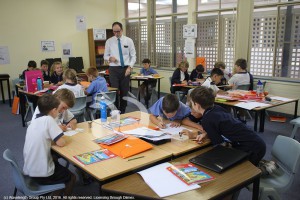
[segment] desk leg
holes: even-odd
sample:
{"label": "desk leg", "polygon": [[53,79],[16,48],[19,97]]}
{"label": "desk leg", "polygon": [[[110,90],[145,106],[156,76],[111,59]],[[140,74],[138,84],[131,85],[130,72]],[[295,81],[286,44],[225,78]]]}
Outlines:
{"label": "desk leg", "polygon": [[[138,80],[138,94],[140,91],[139,89],[140,85],[140,80]],[[142,94],[139,94],[138,97],[139,103],[140,101],[140,95]]]}
{"label": "desk leg", "polygon": [[158,80],[158,99],[160,99],[160,77]]}
{"label": "desk leg", "polygon": [[5,98],[3,88],[2,80],[0,80],[0,84],[1,88],[2,100],[4,104],[5,102]]}
{"label": "desk leg", "polygon": [[25,122],[24,118],[25,116],[26,104],[25,106],[26,102],[25,95],[23,93],[19,93],[20,106],[19,110],[20,108],[20,112],[22,121],[22,126],[25,127]]}
{"label": "desk leg", "polygon": [[265,109],[264,109],[260,111],[260,123],[259,132],[264,132],[264,128],[265,118]]}
{"label": "desk leg", "polygon": [[12,105],[12,101],[11,103],[12,99],[11,101],[11,95],[10,86],[9,79],[7,80],[8,90],[9,102],[10,108]]}
{"label": "desk leg", "polygon": [[148,99],[149,95],[149,91],[148,84],[149,84],[148,80],[144,81],[146,82],[146,95],[145,102],[147,110],[149,106],[149,100]]}
{"label": "desk leg", "polygon": [[255,111],[255,116],[254,127],[254,131],[257,131],[258,115],[258,112],[260,111]]}
{"label": "desk leg", "polygon": [[259,196],[259,191],[260,177],[259,176],[254,180],[253,185],[253,189],[252,200],[258,200]]}
{"label": "desk leg", "polygon": [[294,119],[297,118],[298,102],[300,100],[296,100],[298,101],[295,101],[295,106],[294,115]]}

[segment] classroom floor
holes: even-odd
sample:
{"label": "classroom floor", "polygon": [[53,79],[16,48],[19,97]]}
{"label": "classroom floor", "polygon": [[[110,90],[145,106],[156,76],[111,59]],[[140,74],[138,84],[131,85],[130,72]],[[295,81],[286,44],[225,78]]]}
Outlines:
{"label": "classroom floor", "polygon": [[[1,154],[0,163],[0,197],[2,200],[4,196],[8,196],[13,194],[14,186],[11,175],[11,168],[9,164],[2,159],[2,152],[7,148],[11,149],[15,156],[20,166],[23,166],[23,148],[26,131],[26,127],[22,127],[20,115],[15,115],[11,114],[11,109],[8,104],[9,103],[3,104],[1,101],[0,106],[0,138],[1,136],[0,145],[0,150]],[[265,157],[266,159],[270,159],[270,150],[275,139],[277,135],[281,135],[290,136],[292,130],[292,126],[287,121],[286,123],[270,122],[266,119],[265,129],[265,133],[259,133],[266,143],[267,145],[267,153]],[[85,195],[90,196],[99,194],[99,185],[95,182],[94,182],[87,186],[82,185],[79,181],[77,181],[74,190],[74,195],[84,196]],[[296,200],[300,198],[298,191],[300,187],[300,169],[299,169],[293,184],[290,190],[282,195],[282,199]],[[243,189],[240,194],[238,200],[246,200],[251,199],[251,194],[247,189]],[[137,108],[131,104],[128,105],[127,112],[135,111]],[[248,120],[247,124],[253,128],[253,120]],[[300,129],[296,135],[296,139],[300,142]],[[75,171],[75,167],[70,166],[71,171]]]}

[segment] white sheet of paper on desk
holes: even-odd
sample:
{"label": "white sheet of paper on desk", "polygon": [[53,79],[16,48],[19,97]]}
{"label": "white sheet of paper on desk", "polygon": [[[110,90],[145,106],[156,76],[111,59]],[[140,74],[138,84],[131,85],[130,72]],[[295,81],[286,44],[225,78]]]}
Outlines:
{"label": "white sheet of paper on desk", "polygon": [[289,101],[293,99],[285,98],[286,97],[273,96],[274,97],[269,97],[273,100],[284,101]]}
{"label": "white sheet of paper on desk", "polygon": [[242,103],[235,104],[235,106],[249,110],[253,109],[257,107],[263,107],[271,105],[269,104],[262,103],[256,102],[240,102]]}
{"label": "white sheet of paper on desk", "polygon": [[74,129],[76,130],[70,130],[68,129],[65,133],[64,131],[64,135],[68,136],[72,136],[80,132],[83,132],[83,129],[79,128]]}
{"label": "white sheet of paper on desk", "polygon": [[162,135],[165,133],[161,131],[157,131],[146,127],[141,127],[139,128],[134,129],[127,131],[123,131],[123,133],[131,135],[142,136],[153,136],[157,137]]}
{"label": "white sheet of paper on desk", "polygon": [[153,78],[153,76],[152,75],[148,75],[146,76],[135,76],[132,78],[146,78],[144,79],[149,78]]}
{"label": "white sheet of paper on desk", "polygon": [[143,178],[144,180],[148,185],[158,196],[163,197],[164,197],[184,192],[195,189],[200,188],[200,186],[196,184],[190,185],[185,184],[185,183],[178,178],[169,171],[168,172],[167,167],[169,167],[173,165],[169,163],[163,163],[161,164],[160,164],[142,171],[138,172]]}
{"label": "white sheet of paper on desk", "polygon": [[171,127],[171,123],[167,124],[166,123],[166,127],[165,129],[161,129],[159,130],[165,133],[168,133],[172,135],[176,134],[180,134],[178,133],[184,130],[187,130],[192,131],[186,128],[181,126],[179,127]]}

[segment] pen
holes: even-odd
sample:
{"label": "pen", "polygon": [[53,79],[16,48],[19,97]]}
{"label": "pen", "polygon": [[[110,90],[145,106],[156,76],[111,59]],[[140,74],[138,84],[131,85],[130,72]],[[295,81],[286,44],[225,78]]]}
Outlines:
{"label": "pen", "polygon": [[128,160],[128,161],[135,160],[140,158],[144,158],[146,156],[139,156],[141,157],[137,157],[129,159]]}

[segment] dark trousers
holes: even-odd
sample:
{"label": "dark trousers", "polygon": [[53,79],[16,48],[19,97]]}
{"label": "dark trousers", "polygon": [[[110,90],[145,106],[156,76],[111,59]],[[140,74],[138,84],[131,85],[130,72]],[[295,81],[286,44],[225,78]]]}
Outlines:
{"label": "dark trousers", "polygon": [[110,66],[109,69],[109,77],[111,85],[111,87],[118,88],[120,93],[119,98],[120,96],[120,109],[121,113],[125,113],[125,112],[127,105],[127,101],[122,98],[128,95],[130,79],[130,75],[126,76],[125,77],[125,72],[127,68],[128,67],[121,68],[123,67],[117,66]]}

